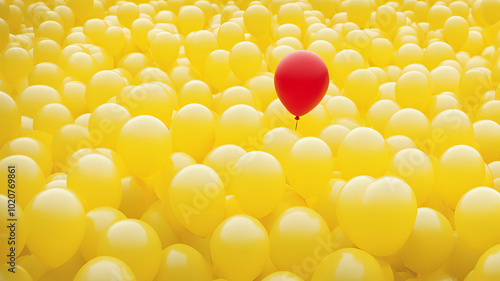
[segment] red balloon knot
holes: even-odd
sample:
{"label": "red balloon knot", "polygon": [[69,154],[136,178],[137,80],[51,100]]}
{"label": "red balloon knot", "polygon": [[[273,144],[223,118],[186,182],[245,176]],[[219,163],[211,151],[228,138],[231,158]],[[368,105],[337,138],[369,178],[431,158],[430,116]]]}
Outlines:
{"label": "red balloon knot", "polygon": [[296,115],[295,120],[299,120],[300,119],[298,115],[297,117]]}

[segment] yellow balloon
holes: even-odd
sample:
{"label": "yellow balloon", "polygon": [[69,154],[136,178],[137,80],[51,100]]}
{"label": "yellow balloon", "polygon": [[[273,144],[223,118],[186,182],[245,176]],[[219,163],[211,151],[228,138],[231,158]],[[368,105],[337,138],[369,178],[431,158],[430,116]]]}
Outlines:
{"label": "yellow balloon", "polygon": [[16,198],[12,193],[5,195],[0,195],[0,207],[2,207],[4,211],[0,215],[0,220],[5,226],[0,231],[0,235],[5,237],[0,244],[0,248],[4,256],[0,257],[0,261],[2,264],[9,263],[9,265],[15,264],[18,256],[20,255],[24,248],[26,243],[28,232],[28,228],[27,221],[22,208],[15,202]]}
{"label": "yellow balloon", "polygon": [[190,5],[188,6],[183,6],[180,10],[178,16],[178,25],[182,34],[187,35],[192,32],[200,30],[204,28],[205,24],[205,17],[203,11],[199,8],[195,6]]}
{"label": "yellow balloon", "polygon": [[84,236],[85,226],[85,214],[83,206],[77,195],[67,189],[59,188],[52,188],[43,191],[37,194],[26,208],[25,212],[27,224],[31,227],[28,233],[27,242],[28,247],[31,253],[35,255],[42,263],[51,268],[59,267],[69,260],[77,251]]}
{"label": "yellow balloon", "polygon": [[74,163],[72,163],[68,173],[68,188],[72,190],[79,195],[86,210],[90,210],[97,207],[108,206],[118,208],[122,197],[122,190],[120,180],[120,174],[113,161],[103,155],[95,154],[90,154],[81,157]]}
{"label": "yellow balloon", "polygon": [[90,55],[86,53],[82,52],[78,52],[73,54],[67,59],[65,65],[63,66],[65,73],[66,71],[67,76],[71,77],[75,81],[79,81],[87,83],[92,76],[98,71],[98,64],[96,60]]}
{"label": "yellow balloon", "polygon": [[494,0],[482,0],[480,3],[480,9],[482,13],[482,15],[487,24],[492,25],[496,24],[500,19],[500,18],[497,13],[493,12],[500,8],[500,1]]}
{"label": "yellow balloon", "polygon": [[380,67],[384,67],[392,63],[393,59],[394,48],[392,43],[388,39],[382,38],[377,38],[372,41],[370,52],[370,59],[372,63],[376,66]]}
{"label": "yellow balloon", "polygon": [[497,215],[500,211],[498,204],[500,197],[500,193],[492,188],[486,187],[477,187],[464,194],[456,206],[455,218],[455,222],[457,233],[465,244],[470,248],[480,254],[481,254],[493,246],[499,243],[498,238],[499,229],[497,221]]}
{"label": "yellow balloon", "polygon": [[87,84],[85,95],[85,99],[88,107],[91,111],[95,110],[98,106],[105,103],[110,99],[118,95],[122,89],[126,86],[124,81],[122,77],[117,73],[113,71],[107,70],[102,71],[98,72],[93,76]]}
{"label": "yellow balloon", "polygon": [[151,40],[150,47],[150,52],[154,60],[159,63],[163,67],[168,68],[174,63],[177,58],[179,54],[179,43],[175,36],[168,32],[162,31],[153,36]]}
{"label": "yellow balloon", "polygon": [[413,43],[406,43],[399,48],[395,54],[395,62],[398,67],[403,68],[404,68],[409,65],[414,64],[422,64],[423,62],[424,53],[421,47]]}
{"label": "yellow balloon", "polygon": [[47,132],[53,135],[55,132],[63,126],[75,122],[72,115],[68,108],[61,104],[57,103],[52,103],[44,106],[39,110],[33,120],[33,129]]}
{"label": "yellow balloon", "polygon": [[453,16],[448,18],[444,24],[443,35],[447,42],[452,46],[455,51],[459,51],[464,45],[467,41],[469,34],[469,23],[463,17],[459,16]]}
{"label": "yellow balloon", "polygon": [[215,170],[220,177],[224,184],[226,192],[226,194],[231,194],[230,187],[230,182],[231,176],[235,174],[236,172],[234,168],[239,158],[247,152],[242,148],[236,145],[230,144],[222,145],[215,148],[207,154],[203,162],[203,164],[208,166]]}
{"label": "yellow balloon", "polygon": [[0,18],[0,43],[0,52],[3,52],[4,50],[7,46],[9,42],[9,32],[10,34],[9,26],[5,21],[5,20]]}
{"label": "yellow balloon", "polygon": [[261,51],[257,45],[251,42],[240,42],[233,46],[230,52],[229,58],[229,62],[231,69],[236,77],[241,80],[245,81],[255,76],[259,70],[262,64],[262,55]]}
{"label": "yellow balloon", "polygon": [[65,73],[63,69],[59,66],[53,63],[47,62],[43,62],[34,66],[31,70],[28,76],[28,83],[30,86],[37,85],[44,85],[49,86],[55,89],[59,89],[61,86],[65,78]]}
{"label": "yellow balloon", "polygon": [[334,281],[338,280],[367,281],[379,281],[386,280],[384,274],[380,265],[376,259],[365,251],[353,248],[345,248],[334,252],[326,257],[319,265],[313,275],[311,280],[314,281],[330,280]]}
{"label": "yellow balloon", "polygon": [[152,116],[144,115],[140,115],[129,120],[123,127],[118,138],[117,148],[120,155],[123,159],[125,163],[132,173],[140,177],[146,177],[152,175],[162,167],[166,162],[171,152],[172,144],[170,134],[166,126],[158,119]]}
{"label": "yellow balloon", "polygon": [[194,103],[183,106],[175,115],[172,120],[171,129],[173,147],[173,151],[177,151],[187,153],[199,162],[201,162],[207,154],[213,147],[215,140],[215,119],[213,113],[207,108],[200,104]]}
{"label": "yellow balloon", "polygon": [[477,149],[480,153],[485,162],[485,163],[489,163],[500,160],[500,152],[495,144],[498,143],[498,138],[500,138],[500,125],[492,120],[482,120],[473,124],[474,132],[474,141],[477,146]]}
{"label": "yellow balloon", "polygon": [[135,20],[140,17],[140,12],[138,7],[135,3],[131,2],[125,2],[120,5],[117,10],[117,17],[120,24],[124,27],[130,28],[130,27]]}
{"label": "yellow balloon", "polygon": [[215,50],[207,56],[204,67],[207,78],[214,88],[221,91],[225,89],[228,82],[228,78],[231,73],[231,69],[229,63],[229,57],[230,53],[225,50]]}
{"label": "yellow balloon", "polygon": [[33,59],[31,55],[24,49],[17,47],[7,48],[0,57],[0,67],[6,80],[15,85],[20,79],[27,77],[31,70],[33,66]]}
{"label": "yellow balloon", "polygon": [[433,119],[430,124],[429,137],[430,135],[430,145],[429,147],[432,153],[438,157],[451,147],[458,144],[473,145],[474,137],[474,133],[473,128],[468,116],[463,111],[456,109],[448,109],[437,114]]}
{"label": "yellow balloon", "polygon": [[428,274],[434,272],[445,264],[453,249],[454,243],[454,237],[452,227],[445,216],[435,210],[428,208],[418,208],[417,216],[413,230],[400,252],[401,259],[408,268],[417,273],[422,274]]}
{"label": "yellow balloon", "polygon": [[423,62],[427,69],[431,70],[438,66],[442,62],[446,60],[456,60],[456,56],[453,48],[449,45],[443,42],[433,42],[427,46],[424,52]]}
{"label": "yellow balloon", "polygon": [[389,175],[401,178],[411,187],[417,200],[418,205],[420,206],[425,203],[430,196],[434,185],[434,168],[432,162],[426,154],[420,150],[415,148],[405,148],[394,154],[394,155],[390,160],[387,168],[386,175]]}
{"label": "yellow balloon", "polygon": [[99,106],[90,114],[88,126],[89,133],[95,140],[95,145],[98,147],[110,148],[116,150],[116,144],[121,130],[124,125],[131,117],[130,113],[123,107],[117,104],[111,103],[106,103]]}
{"label": "yellow balloon", "polygon": [[286,45],[280,45],[282,46],[278,46],[272,50],[269,56],[268,61],[269,66],[271,71],[274,73],[280,61],[287,55],[295,51],[295,49],[290,46]]}
{"label": "yellow balloon", "polygon": [[141,217],[141,221],[143,221],[150,225],[156,231],[159,236],[163,248],[181,242],[173,227],[170,225],[165,216],[162,209],[162,202],[159,200],[152,204],[149,208]]}
{"label": "yellow balloon", "polygon": [[285,185],[285,174],[278,160],[268,153],[259,151],[254,151],[246,154],[238,160],[234,168],[238,172],[231,177],[231,188],[238,203],[245,213],[257,218],[261,218],[269,214],[280,203],[284,193]]}
{"label": "yellow balloon", "polygon": [[378,98],[378,81],[376,76],[371,72],[367,70],[363,69],[355,70],[348,75],[345,81],[344,87],[344,91],[343,95],[351,100],[355,103],[357,107],[364,111],[368,110],[368,109]]}
{"label": "yellow balloon", "polygon": [[496,245],[487,250],[480,258],[477,263],[470,278],[471,281],[477,281],[481,280],[488,281],[492,281],[497,279],[500,277],[500,273],[498,269],[498,260],[500,253],[500,246]]}
{"label": "yellow balloon", "polygon": [[390,119],[395,113],[401,109],[399,105],[395,102],[391,100],[385,99],[381,99],[373,104],[368,110],[366,115],[365,124],[368,127],[370,127],[378,131],[379,133],[384,134],[385,128]]}
{"label": "yellow balloon", "polygon": [[134,117],[142,115],[149,115],[158,118],[165,126],[169,127],[172,117],[172,111],[175,104],[168,94],[167,88],[156,82],[146,82],[131,89],[127,94],[123,96],[123,100],[119,102],[130,112],[130,115]]}
{"label": "yellow balloon", "polygon": [[237,104],[245,104],[250,106],[256,109],[260,109],[260,104],[258,99],[252,95],[252,93],[247,88],[240,86],[235,86],[228,88],[222,92],[218,98],[214,102],[214,106],[217,113],[221,114],[230,107]]}
{"label": "yellow balloon", "polygon": [[334,58],[332,62],[332,77],[335,81],[336,86],[343,87],[344,83],[346,79],[350,73],[357,69],[364,68],[365,66],[365,62],[362,56],[358,52],[354,50],[346,49],[347,50],[342,50],[337,53]]}
{"label": "yellow balloon", "polygon": [[70,124],[62,127],[54,134],[52,142],[52,153],[55,164],[55,168],[57,168],[64,171],[68,169],[68,164],[71,164],[70,159],[73,154],[80,149],[85,148],[91,148],[93,147],[89,133],[87,128],[83,126],[74,124]]}
{"label": "yellow balloon", "polygon": [[385,176],[377,179],[367,176],[360,176],[352,179],[346,183],[340,192],[337,202],[337,215],[340,226],[348,238],[361,249],[376,256],[388,256],[396,253],[402,248],[411,233],[417,213],[417,203],[411,188],[403,180],[390,176]]}
{"label": "yellow balloon", "polygon": [[158,235],[151,226],[141,221],[132,219],[127,219],[113,223],[102,235],[97,248],[97,256],[108,256],[116,258],[122,261],[129,266],[138,281],[152,281],[160,267],[161,261],[161,243]]}
{"label": "yellow balloon", "polygon": [[226,51],[230,51],[233,46],[238,43],[245,40],[244,33],[242,27],[238,24],[234,22],[226,22],[221,25],[217,31],[217,40],[219,45],[222,49]]}
{"label": "yellow balloon", "polygon": [[155,192],[158,198],[164,200],[166,199],[166,192],[168,192],[169,187],[172,180],[176,173],[185,167],[191,165],[196,164],[196,160],[189,155],[185,153],[180,152],[176,152],[171,154],[170,159],[160,170],[153,175],[152,184]]}
{"label": "yellow balloon", "polygon": [[11,155],[13,156],[8,156],[0,160],[0,166],[2,170],[0,172],[0,178],[4,184],[2,184],[3,187],[0,194],[7,196],[14,191],[16,196],[15,195],[16,202],[23,208],[42,190],[45,183],[45,176],[37,163],[29,157],[24,155]]}
{"label": "yellow balloon", "polygon": [[349,21],[354,23],[361,27],[364,27],[368,22],[370,15],[371,11],[370,2],[367,0],[353,0],[355,1],[350,1],[348,5],[347,6],[347,17]]}
{"label": "yellow balloon", "polygon": [[252,35],[256,37],[261,37],[265,35],[268,31],[271,25],[272,16],[270,11],[265,7],[261,5],[252,5],[246,9],[243,18],[244,24],[247,31]]}
{"label": "yellow balloon", "polygon": [[53,165],[52,156],[50,150],[41,142],[33,138],[27,137],[20,137],[13,140],[4,145],[0,152],[0,158],[4,158],[8,156],[17,155],[23,155],[27,156],[36,161],[42,170],[45,176],[51,175]]}
{"label": "yellow balloon", "polygon": [[438,192],[442,200],[449,208],[454,209],[462,196],[470,190],[484,183],[485,175],[485,165],[481,156],[474,148],[466,145],[455,145],[444,152],[436,163],[435,174],[436,179],[435,184]]}
{"label": "yellow balloon", "polygon": [[[32,281],[33,279],[28,271],[19,265],[11,266],[5,263],[1,265],[0,266],[0,276],[3,280],[16,281]],[[14,270],[14,274],[12,271],[10,270]]]}
{"label": "yellow balloon", "polygon": [[206,30],[202,30],[194,33],[189,36],[186,41],[185,49],[185,53],[191,64],[198,70],[203,72],[205,61],[209,54],[219,48],[218,42],[214,34]]}
{"label": "yellow balloon", "polygon": [[101,236],[106,230],[109,226],[118,221],[127,219],[125,215],[116,209],[111,207],[99,207],[94,209],[87,212],[85,219],[85,232],[83,240],[80,246],[80,251],[85,260],[89,261],[93,259],[97,256],[97,248],[99,240]]}
{"label": "yellow balloon", "polygon": [[386,167],[389,160],[389,157],[386,143],[382,135],[373,129],[364,127],[360,127],[352,130],[346,135],[339,146],[338,155],[338,165],[344,179],[350,179],[359,175],[368,175],[376,177],[381,176],[385,170]]}
{"label": "yellow balloon", "polygon": [[73,281],[89,281],[93,280],[98,281],[112,280],[123,281],[136,281],[135,275],[128,265],[119,259],[113,257],[107,256],[100,256],[88,261],[84,266],[80,268]]}
{"label": "yellow balloon", "polygon": [[0,92],[0,130],[3,132],[0,136],[0,147],[2,147],[9,141],[13,139],[18,136],[21,130],[21,115],[18,106],[14,100],[10,96],[3,92]]}
{"label": "yellow balloon", "polygon": [[330,149],[326,143],[319,138],[311,137],[306,137],[298,140],[292,147],[284,165],[285,171],[289,182],[293,189],[300,195],[305,198],[315,196],[322,192],[326,187],[334,168],[333,156]]}
{"label": "yellow balloon", "polygon": [[249,150],[255,150],[260,147],[259,138],[265,134],[265,130],[263,129],[264,123],[260,114],[257,110],[247,105],[241,104],[233,105],[222,113],[216,125],[216,146],[227,144],[235,144]]}
{"label": "yellow balloon", "polygon": [[306,207],[291,207],[281,214],[274,224],[270,232],[269,237],[271,244],[270,255],[272,261],[278,270],[286,270],[298,275],[305,280],[308,280],[318,265],[327,255],[333,251],[330,242],[330,235],[328,226],[321,216],[313,210]]}
{"label": "yellow balloon", "polygon": [[178,281],[189,280],[212,281],[212,273],[209,265],[201,254],[193,248],[184,244],[176,244],[168,247],[163,250],[161,264],[155,280],[162,281]]}
{"label": "yellow balloon", "polygon": [[18,107],[22,116],[26,116],[34,119],[36,115],[41,108],[48,104],[53,103],[61,103],[61,96],[54,88],[44,85],[33,85],[35,86],[30,86],[24,89],[18,97],[17,101]]}
{"label": "yellow balloon", "polygon": [[[270,239],[263,225],[255,218],[245,215],[235,215],[222,222],[215,230],[210,241],[211,254],[215,269],[219,272],[221,276],[229,280],[254,280],[264,268],[269,258],[270,246]],[[246,255],[240,255],[243,251]]]}
{"label": "yellow balloon", "polygon": [[401,107],[406,108],[414,108],[423,112],[425,112],[429,106],[431,102],[432,98],[432,90],[429,81],[425,75],[417,71],[411,71],[404,74],[397,80],[395,90],[395,94],[396,100]]}
{"label": "yellow balloon", "polygon": [[224,219],[224,211],[225,197],[224,186],[220,178],[212,168],[201,164],[194,164],[186,167],[179,171],[174,177],[168,191],[169,201],[175,216],[182,224],[185,227],[196,235],[205,237],[210,236],[219,223]]}
{"label": "yellow balloon", "polygon": [[278,24],[282,25],[288,23],[294,24],[295,25],[299,27],[302,27],[304,23],[305,18],[303,10],[300,6],[294,3],[286,3],[280,7],[278,12],[277,14],[277,18]]}

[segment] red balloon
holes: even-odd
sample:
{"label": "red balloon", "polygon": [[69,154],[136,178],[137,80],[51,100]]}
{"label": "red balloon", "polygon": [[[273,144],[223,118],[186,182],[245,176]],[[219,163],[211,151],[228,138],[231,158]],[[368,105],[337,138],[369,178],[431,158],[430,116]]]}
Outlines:
{"label": "red balloon", "polygon": [[307,113],[316,107],[320,103],[328,88],[329,84],[329,76],[327,67],[320,57],[312,52],[300,50],[291,53],[283,58],[277,66],[274,78],[274,82],[277,94],[282,103],[289,112],[298,117]]}

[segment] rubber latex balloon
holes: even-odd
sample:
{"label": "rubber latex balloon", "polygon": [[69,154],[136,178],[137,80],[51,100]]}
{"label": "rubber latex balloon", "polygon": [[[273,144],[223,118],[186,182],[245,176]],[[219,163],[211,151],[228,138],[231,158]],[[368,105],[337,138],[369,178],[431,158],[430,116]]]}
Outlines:
{"label": "rubber latex balloon", "polygon": [[351,130],[344,138],[339,146],[338,155],[338,166],[344,178],[349,179],[359,175],[368,175],[377,177],[382,175],[387,165],[389,158],[387,146],[381,134],[372,129],[364,127]]}
{"label": "rubber latex balloon", "polygon": [[237,172],[231,178],[231,188],[238,203],[245,213],[257,218],[261,218],[269,214],[279,203],[282,199],[285,187],[285,174],[278,160],[268,153],[259,151],[254,151],[246,154],[238,160],[234,168]]}
{"label": "rubber latex balloon", "polygon": [[456,205],[462,196],[468,191],[483,184],[485,176],[485,165],[479,153],[472,147],[465,145],[456,145],[444,152],[437,162],[435,170],[435,175],[436,179],[435,183],[438,193],[446,205],[450,208],[455,209]]}
{"label": "rubber latex balloon", "polygon": [[195,234],[202,237],[210,236],[219,223],[224,219],[224,211],[225,197],[224,186],[220,178],[212,168],[201,164],[197,164],[188,166],[178,172],[173,179],[168,192],[169,197],[169,201],[176,218],[182,223],[182,225]]}
{"label": "rubber latex balloon", "polygon": [[297,275],[293,273],[286,271],[278,271],[266,276],[262,281],[303,281],[303,279]]}
{"label": "rubber latex balloon", "polygon": [[429,106],[431,102],[432,94],[431,87],[429,81],[425,75],[419,72],[415,71],[411,71],[401,76],[396,83],[395,94],[396,100],[400,106],[404,108],[409,107],[425,112],[425,111]]}
{"label": "rubber latex balloon", "polygon": [[155,280],[162,281],[178,281],[189,280],[212,281],[212,273],[209,265],[201,254],[193,248],[184,244],[176,244],[168,247],[163,250],[161,264]]}
{"label": "rubber latex balloon", "polygon": [[500,7],[500,2],[495,0],[483,0],[485,1],[481,1],[480,8],[480,9],[485,20],[487,24],[492,25],[496,23],[500,20],[500,17],[494,11],[499,9]]}
{"label": "rubber latex balloon", "polygon": [[175,36],[168,32],[158,32],[151,40],[150,47],[150,51],[153,59],[159,63],[164,67],[168,67],[172,65],[172,63],[176,60],[179,53],[179,44]]}
{"label": "rubber latex balloon", "polygon": [[104,70],[95,74],[90,80],[87,84],[85,95],[85,98],[88,108],[92,111],[102,104],[106,102],[111,98],[118,95],[123,88],[125,87],[125,83],[120,75],[113,71],[108,70]]}
{"label": "rubber latex balloon", "polygon": [[95,139],[95,146],[113,149],[116,149],[116,144],[121,130],[124,125],[131,117],[130,113],[123,107],[117,104],[111,103],[105,103],[96,108],[90,115],[88,126],[89,132]]}
{"label": "rubber latex balloon", "polygon": [[214,34],[210,32],[205,30],[201,30],[196,32],[190,36],[186,43],[185,48],[186,56],[194,67],[200,71],[203,71],[204,64],[206,59],[209,54],[219,48],[216,38]]}
{"label": "rubber latex balloon", "polygon": [[27,224],[31,226],[27,239],[27,244],[30,252],[38,258],[42,263],[51,268],[59,267],[69,260],[77,251],[84,236],[85,226],[85,214],[83,206],[78,197],[72,192],[66,189],[58,188],[52,188],[38,193],[26,208],[25,212]]}
{"label": "rubber latex balloon", "polygon": [[224,184],[225,188],[227,194],[230,194],[230,179],[232,175],[237,174],[234,168],[239,158],[246,154],[246,151],[242,148],[236,145],[231,144],[227,144],[215,148],[207,154],[203,162],[203,164],[208,166],[215,170],[220,177]]}
{"label": "rubber latex balloon", "polygon": [[56,103],[52,103],[44,106],[39,110],[33,120],[33,129],[47,132],[52,135],[59,129],[63,126],[75,122],[72,115],[68,108],[61,104]]}
{"label": "rubber latex balloon", "polygon": [[161,243],[159,237],[151,226],[139,220],[128,219],[116,222],[109,227],[101,237],[98,245],[97,252],[97,256],[109,256],[117,258],[121,260],[131,268],[138,281],[149,281],[153,280],[160,266],[161,260]]}
{"label": "rubber latex balloon", "polygon": [[213,109],[213,95],[211,90],[209,86],[205,82],[197,80],[191,80],[185,84],[180,90],[178,94],[178,99],[179,97],[178,103],[181,108],[186,105],[193,103],[197,103],[202,105],[209,109]]}
{"label": "rubber latex balloon", "polygon": [[271,25],[271,14],[265,6],[259,5],[254,5],[246,9],[243,18],[245,27],[251,35],[256,37],[260,37],[266,34],[268,30]]}
{"label": "rubber latex balloon", "polygon": [[317,55],[308,51],[296,51],[283,58],[277,67],[274,80],[277,94],[280,99],[289,112],[296,116],[301,116],[307,113],[317,106],[324,96],[328,87],[329,79],[328,70],[322,59]]}
{"label": "rubber latex balloon", "polygon": [[231,69],[229,63],[229,57],[230,53],[225,50],[215,50],[207,56],[204,67],[207,78],[210,83],[218,90],[224,90],[227,83],[228,78],[231,73]]}
{"label": "rubber latex balloon", "polygon": [[233,46],[230,52],[229,59],[229,64],[234,75],[240,80],[245,81],[255,76],[258,72],[262,64],[262,55],[261,51],[257,45],[251,42],[240,42]]}
{"label": "rubber latex balloon", "polygon": [[371,281],[379,281],[386,280],[381,267],[377,260],[372,256],[364,251],[352,248],[346,248],[334,252],[324,259],[319,265],[313,275],[311,281],[332,280],[336,280]]}
{"label": "rubber latex balloon", "polygon": [[205,24],[205,18],[202,10],[195,6],[185,6],[181,8],[181,9],[178,15],[178,24],[181,32],[185,35],[187,35],[193,31],[197,31],[203,28]]}
{"label": "rubber latex balloon", "polygon": [[498,259],[500,255],[500,246],[496,245],[487,250],[480,258],[477,263],[474,269],[472,277],[469,279],[472,281],[480,281],[478,280],[490,281],[497,280],[500,276],[498,264]]}
{"label": "rubber latex balloon", "polygon": [[292,147],[284,166],[289,183],[296,192],[304,198],[308,198],[319,194],[326,186],[331,177],[334,167],[333,156],[327,144],[320,139],[313,137],[306,137],[297,141]]}
{"label": "rubber latex balloon", "polygon": [[388,175],[375,180],[367,176],[360,176],[352,179],[345,184],[340,193],[337,202],[337,215],[339,223],[346,236],[357,246],[371,254],[379,256],[388,256],[397,252],[401,249],[411,233],[417,213],[417,203],[411,188],[402,180]]}
{"label": "rubber latex balloon", "polygon": [[80,246],[80,251],[85,260],[89,261],[97,256],[97,248],[100,238],[109,226],[118,221],[127,219],[125,215],[116,209],[111,207],[99,207],[87,212],[85,219],[85,234],[82,242]]}
{"label": "rubber latex balloon", "polygon": [[165,164],[171,152],[172,143],[168,129],[160,120],[154,117],[145,115],[141,115],[130,119],[123,127],[118,138],[117,148],[120,155],[132,173],[138,176],[149,176],[153,174]]}
{"label": "rubber latex balloon", "polygon": [[389,175],[401,178],[411,187],[417,200],[418,205],[421,206],[430,197],[434,184],[434,168],[432,163],[428,156],[423,152],[415,148],[407,148],[396,153],[390,160],[387,168],[386,175]]}
{"label": "rubber latex balloon", "polygon": [[45,176],[51,175],[53,162],[51,153],[45,145],[39,141],[33,138],[22,137],[13,140],[7,143],[0,151],[0,158],[2,158],[13,155],[23,155],[27,156],[36,161],[42,170]]}
{"label": "rubber latex balloon", "polygon": [[217,271],[220,272],[221,276],[230,280],[254,280],[264,268],[269,258],[270,246],[270,239],[265,229],[257,219],[246,215],[235,215],[222,222],[215,230],[210,241],[210,245],[212,260]]}
{"label": "rubber latex balloon", "polygon": [[232,106],[226,110],[221,115],[216,125],[216,146],[227,144],[235,144],[245,149],[252,150],[257,149],[260,145],[257,138],[262,136],[265,132],[263,128],[264,123],[261,116],[257,110],[247,105],[240,104]]}
{"label": "rubber latex balloon", "polygon": [[327,223],[330,229],[334,229],[338,225],[338,221],[336,211],[336,207],[338,196],[341,190],[345,183],[345,180],[335,179],[331,179],[327,187],[318,197],[317,207],[316,207],[318,214],[320,214]]}
{"label": "rubber latex balloon", "polygon": [[129,111],[132,116],[146,115],[150,115],[157,118],[167,126],[169,126],[172,118],[172,108],[174,108],[176,102],[169,96],[167,88],[169,86],[163,87],[161,84],[152,82],[146,82],[131,89],[123,98],[122,104]]}
{"label": "rubber latex balloon", "polygon": [[200,104],[188,104],[180,109],[175,115],[172,120],[171,129],[172,136],[173,150],[186,153],[193,157],[199,162],[203,159],[212,148],[215,141],[215,119],[212,112],[207,108]]}
{"label": "rubber latex balloon", "polygon": [[271,245],[271,260],[278,270],[286,270],[298,275],[306,280],[310,278],[317,266],[327,255],[333,251],[328,226],[318,213],[306,207],[292,207],[282,213],[274,224],[269,234]]}
{"label": "rubber latex balloon", "polygon": [[[18,265],[16,265],[13,267],[5,263],[0,266],[0,276],[3,280],[16,281],[31,281],[33,280],[28,271],[22,267]],[[13,274],[11,270],[15,270]]]}
{"label": "rubber latex balloon", "polygon": [[28,117],[34,118],[40,109],[46,105],[52,103],[61,103],[61,96],[55,89],[45,85],[33,85],[35,86],[30,86],[24,89],[18,97],[17,104],[21,114]]}
{"label": "rubber latex balloon", "polygon": [[[0,194],[8,196],[11,189],[7,187],[11,178],[12,172],[14,175],[14,190],[16,194],[15,198],[17,203],[23,208],[42,190],[45,183],[45,176],[37,163],[32,159],[27,156],[21,155],[11,155],[13,156],[8,156],[0,160],[0,178],[4,184],[2,184],[3,188],[0,190]],[[14,166],[14,170],[10,169]]]}
{"label": "rubber latex balloon", "polygon": [[133,281],[137,280],[134,274],[128,265],[122,261],[116,258],[108,256],[101,256],[93,259],[89,261],[80,269],[75,277],[74,281],[92,281],[90,280],[100,281],[111,280],[109,279],[120,281]]}
{"label": "rubber latex balloon", "polygon": [[[0,213],[0,221],[6,226],[0,230],[0,236],[5,237],[0,244],[0,248],[4,255],[0,258],[0,262],[3,264],[7,262],[16,262],[16,258],[20,255],[24,248],[28,234],[27,221],[23,211],[20,206],[7,197],[9,195],[0,195],[0,206],[4,211]],[[12,219],[16,220],[15,223],[15,227],[11,228]],[[14,253],[11,252],[11,247],[14,247]],[[10,242],[14,240],[14,244]]]}
{"label": "rubber latex balloon", "polygon": [[345,81],[344,87],[344,91],[343,95],[350,99],[355,103],[357,107],[365,111],[377,100],[378,92],[378,83],[377,79],[375,75],[369,71],[364,69],[359,69],[350,73],[347,77]]}
{"label": "rubber latex balloon", "polygon": [[233,46],[238,43],[244,40],[244,33],[242,28],[239,24],[232,22],[224,22],[219,28],[217,32],[217,40],[221,48],[226,51],[230,51]]}
{"label": "rubber latex balloon", "polygon": [[443,34],[448,43],[452,46],[455,51],[459,51],[466,42],[468,38],[469,32],[469,25],[467,21],[463,17],[457,16],[452,16],[446,20],[444,25]]}
{"label": "rubber latex balloon", "polygon": [[400,252],[401,259],[409,269],[420,274],[428,274],[433,272],[440,268],[446,261],[449,257],[452,251],[454,243],[453,229],[445,216],[435,210],[428,208],[418,208],[417,216],[413,230]]}
{"label": "rubber latex balloon", "polygon": [[435,116],[433,120],[431,121],[429,134],[432,142],[430,148],[434,155],[439,156],[443,154],[446,150],[455,145],[463,144],[466,145],[472,145],[474,140],[474,133],[472,125],[468,116],[463,112],[457,109],[449,109],[443,111]]}
{"label": "rubber latex balloon", "polygon": [[0,147],[2,147],[10,140],[16,137],[20,133],[21,127],[21,116],[19,111],[18,106],[10,96],[5,93],[0,92],[0,130],[3,132],[0,136]]}
{"label": "rubber latex balloon", "polygon": [[17,47],[9,48],[0,56],[0,68],[8,81],[13,84],[17,82],[22,78],[27,77],[33,66],[33,59],[31,55],[25,50],[21,48]]}
{"label": "rubber latex balloon", "polygon": [[279,127],[268,131],[264,136],[264,142],[262,150],[271,154],[283,165],[286,163],[286,159],[293,145],[300,139],[301,135],[297,132],[287,128]]}
{"label": "rubber latex balloon", "polygon": [[165,200],[168,192],[169,187],[173,178],[177,172],[186,167],[190,165],[196,164],[196,160],[189,155],[185,153],[180,152],[176,152],[171,154],[170,159],[159,171],[154,174],[152,182],[154,190],[156,194],[159,199]]}
{"label": "rubber latex balloon", "polygon": [[462,197],[457,205],[455,215],[455,223],[458,234],[464,243],[466,245],[478,253],[482,253],[491,247],[499,243],[498,238],[498,234],[500,230],[498,219],[500,197],[500,193],[492,188],[484,187],[478,187],[469,191]]}
{"label": "rubber latex balloon", "polygon": [[180,239],[174,229],[167,220],[167,219],[162,209],[162,202],[159,200],[152,204],[149,208],[141,217],[141,221],[143,221],[150,225],[158,234],[162,244],[162,248],[166,248],[167,246],[179,243]]}
{"label": "rubber latex balloon", "polygon": [[497,143],[500,136],[500,125],[493,121],[489,120],[482,120],[473,124],[474,132],[474,139],[478,149],[482,157],[486,163],[490,163],[494,161],[500,160],[500,152],[495,144]]}

